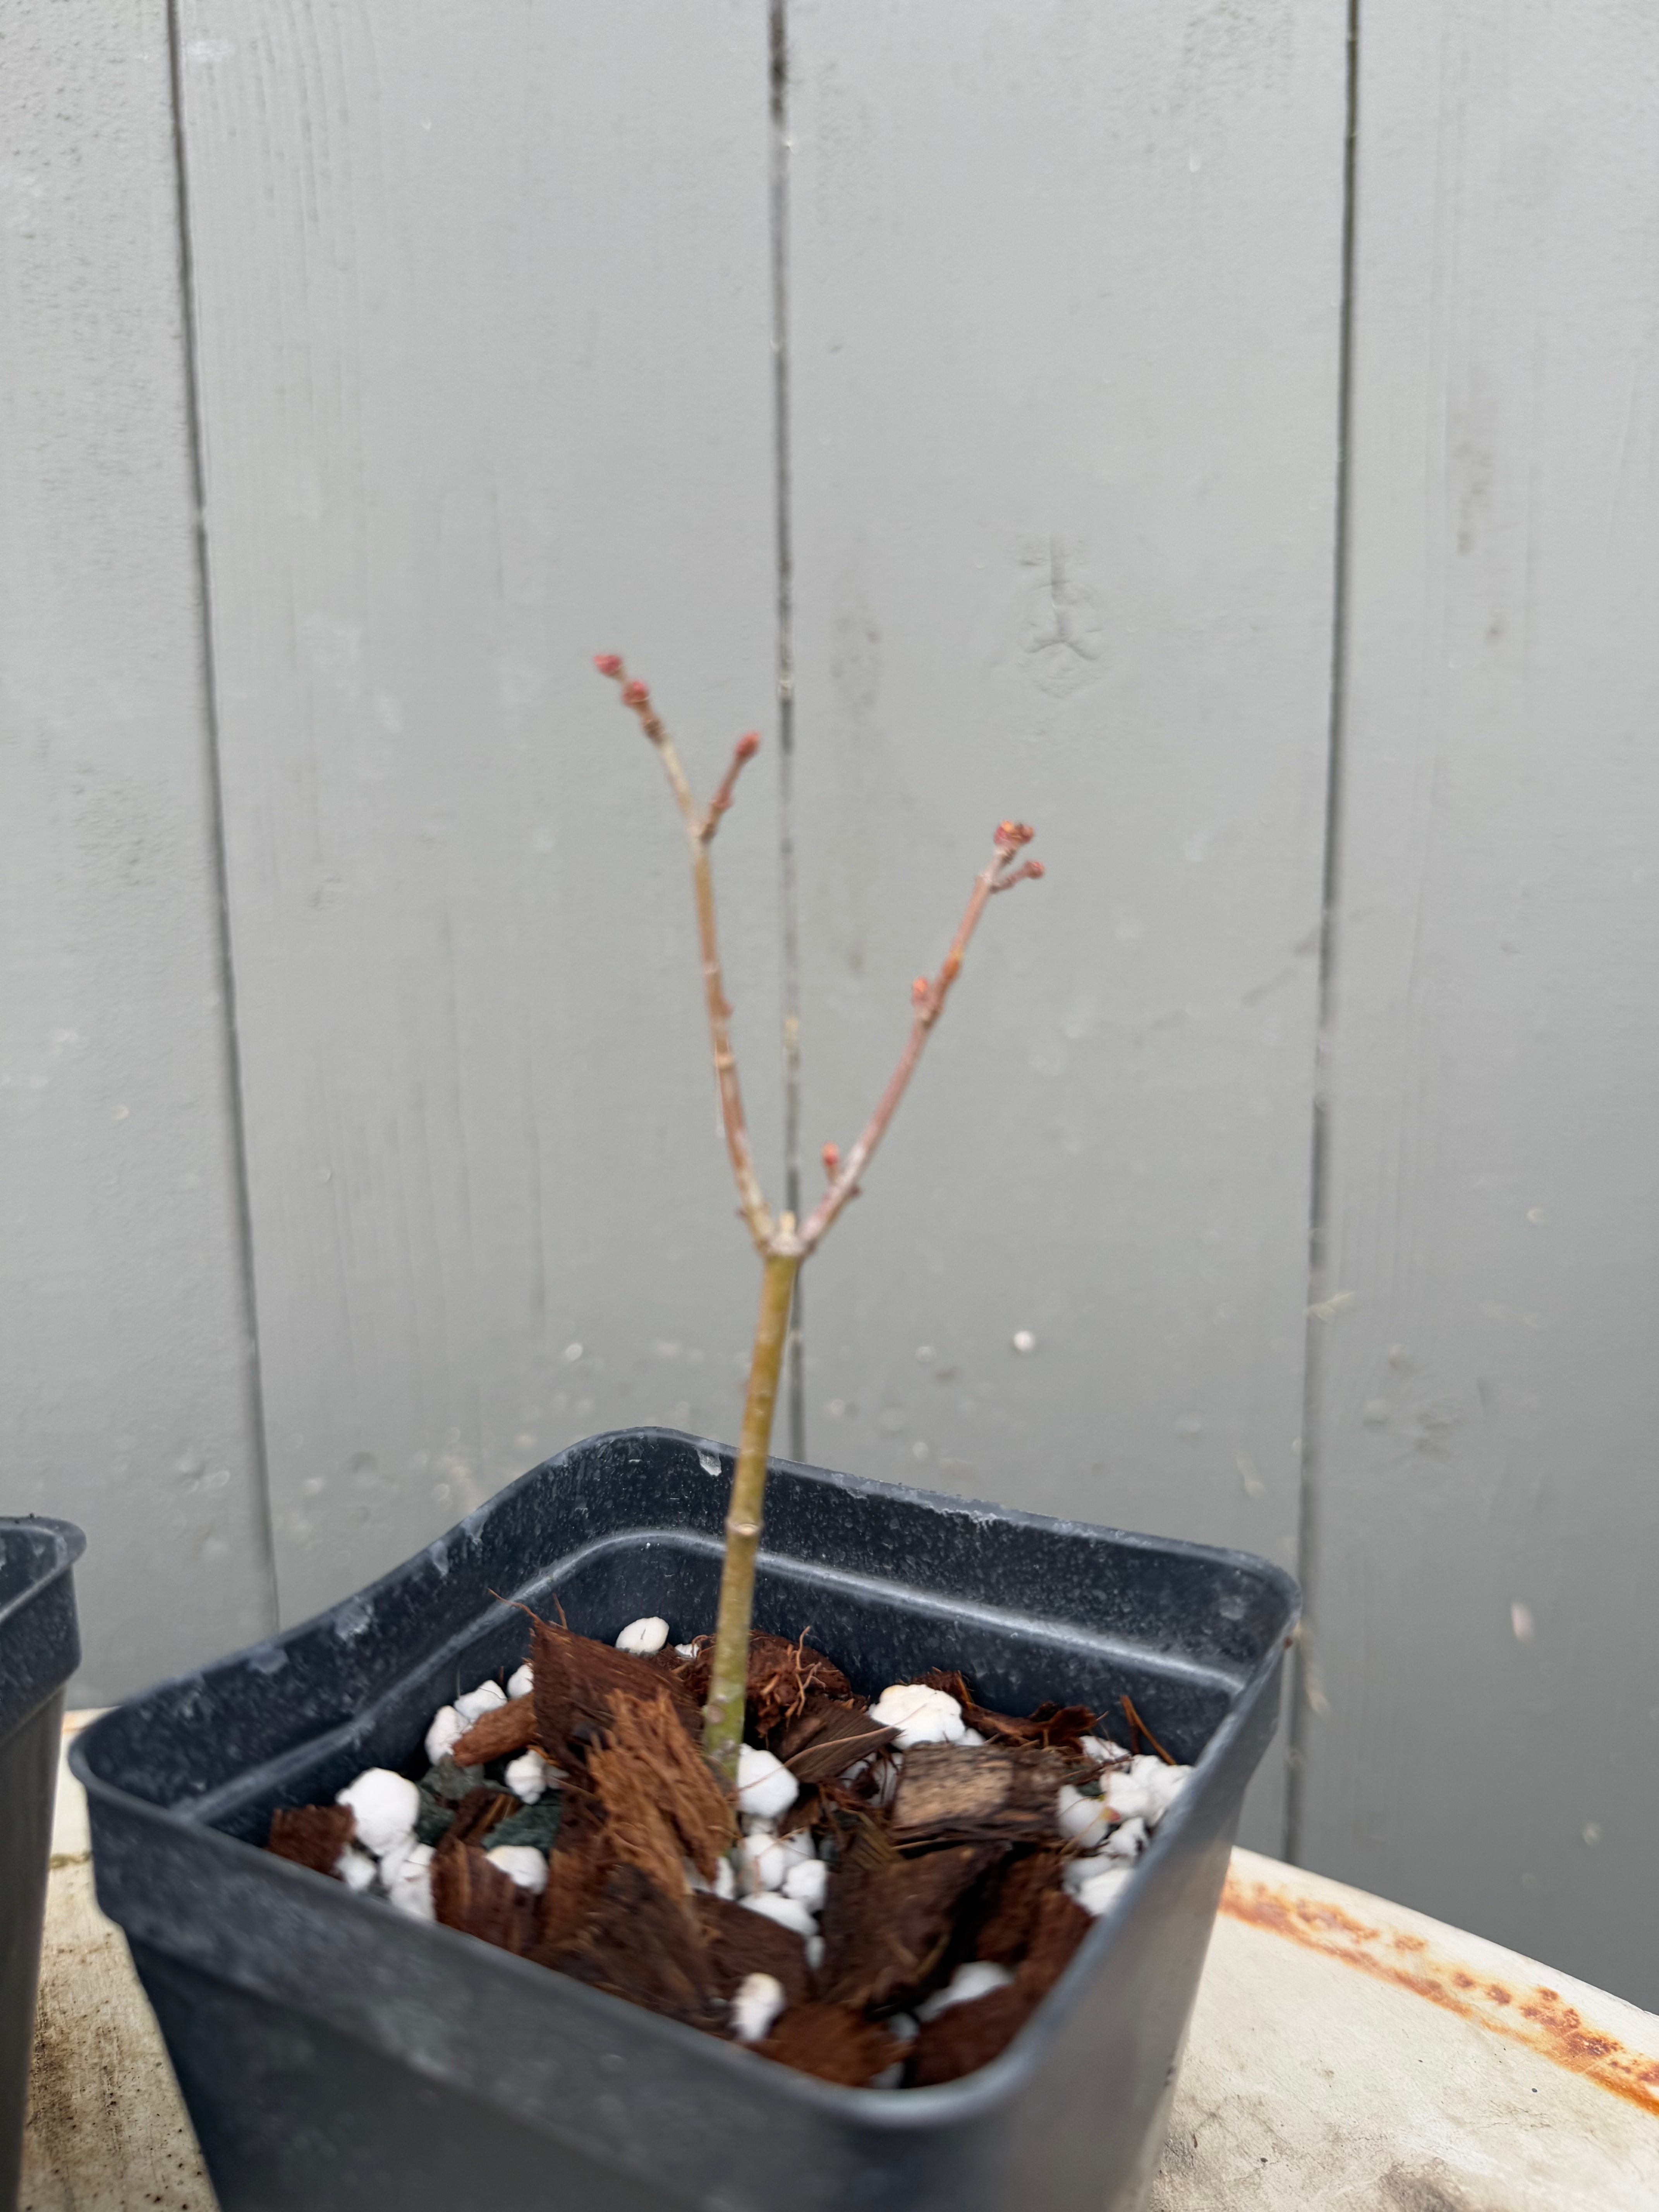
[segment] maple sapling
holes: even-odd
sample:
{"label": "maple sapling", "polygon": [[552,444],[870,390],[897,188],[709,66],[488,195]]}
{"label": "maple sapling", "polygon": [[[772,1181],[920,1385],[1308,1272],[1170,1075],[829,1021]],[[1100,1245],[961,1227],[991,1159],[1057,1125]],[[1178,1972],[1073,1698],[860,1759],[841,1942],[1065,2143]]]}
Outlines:
{"label": "maple sapling", "polygon": [[709,1762],[735,1787],[744,1723],[755,1571],[771,1431],[795,1285],[799,1269],[851,1198],[897,1107],[962,964],[966,948],[990,896],[1043,873],[1041,861],[1020,858],[1034,833],[1028,825],[1005,820],[994,832],[992,855],[977,876],[944,962],[933,976],[918,975],[911,988],[912,1022],[899,1061],[862,1131],[844,1156],[834,1142],[822,1148],[826,1188],[804,1221],[769,1208],[759,1183],[744,1117],[719,951],[709,850],[721,818],[732,805],[741,772],[761,746],[755,732],[739,737],[724,776],[707,807],[698,807],[676,748],[642,682],[629,676],[620,656],[605,653],[594,660],[599,673],[615,681],[662,762],[688,838],[705,1000],[723,1131],[744,1218],[762,1262],[762,1285],[737,1461],[725,1525],[726,1543],[710,1685],[704,1711],[703,1751]]}

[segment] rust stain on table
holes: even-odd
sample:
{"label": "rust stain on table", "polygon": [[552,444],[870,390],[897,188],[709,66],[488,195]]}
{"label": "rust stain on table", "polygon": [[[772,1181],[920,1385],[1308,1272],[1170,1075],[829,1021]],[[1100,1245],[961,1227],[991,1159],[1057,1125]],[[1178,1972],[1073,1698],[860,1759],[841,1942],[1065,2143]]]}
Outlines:
{"label": "rust stain on table", "polygon": [[1510,2038],[1656,2117],[1659,2113],[1659,2057],[1633,2050],[1588,2022],[1579,2010],[1547,1984],[1524,1985],[1469,1970],[1470,1963],[1437,1950],[1427,1937],[1401,1928],[1366,1922],[1328,1899],[1274,1881],[1244,1877],[1235,1863],[1222,1894],[1221,1912],[1386,1982],[1498,2034]]}

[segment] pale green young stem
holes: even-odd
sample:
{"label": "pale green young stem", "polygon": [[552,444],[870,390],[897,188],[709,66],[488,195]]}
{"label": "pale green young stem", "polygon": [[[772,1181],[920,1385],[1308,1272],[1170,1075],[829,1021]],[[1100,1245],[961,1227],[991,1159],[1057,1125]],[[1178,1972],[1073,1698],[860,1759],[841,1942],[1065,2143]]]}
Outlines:
{"label": "pale green young stem", "polygon": [[703,1752],[714,1768],[735,1785],[744,1724],[756,1562],[761,1531],[770,1437],[794,1287],[802,1256],[798,1249],[769,1252],[763,1261],[761,1298],[753,1345],[739,1447],[725,1524],[726,1543],[710,1689],[704,1710]]}

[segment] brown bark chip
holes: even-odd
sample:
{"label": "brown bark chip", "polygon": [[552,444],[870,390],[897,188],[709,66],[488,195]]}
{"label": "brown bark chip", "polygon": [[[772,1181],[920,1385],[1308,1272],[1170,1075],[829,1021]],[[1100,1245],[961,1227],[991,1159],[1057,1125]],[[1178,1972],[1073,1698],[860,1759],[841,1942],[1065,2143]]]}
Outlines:
{"label": "brown bark chip", "polygon": [[[921,2027],[913,2048],[910,2078],[913,2087],[932,2086],[972,2073],[997,2056],[1024,2024],[1060,1977],[1093,1923],[1089,1915],[1062,1891],[1052,1888],[1036,1897],[1030,1919],[1030,1946],[1012,1984],[946,2009]],[[1038,1855],[1023,1863],[1028,1868],[1039,1868],[1048,1855]],[[988,1957],[982,1936],[976,1956]]]}
{"label": "brown bark chip", "polygon": [[976,1999],[954,2005],[923,2024],[911,2048],[909,2084],[915,2087],[934,2086],[973,2073],[995,2057],[1024,2024],[1041,1996],[1017,1982]]}
{"label": "brown bark chip", "polygon": [[278,1808],[272,1815],[267,1848],[273,1855],[324,1874],[332,1875],[339,1857],[355,1834],[355,1816],[349,1806],[336,1805]]}
{"label": "brown bark chip", "polygon": [[1061,1760],[1040,1750],[926,1744],[906,1753],[890,1817],[890,1833],[897,1844],[952,1838],[1016,1839],[1055,1833],[1058,1790],[1067,1770]]}
{"label": "brown bark chip", "polygon": [[679,1897],[685,1890],[683,1861],[689,1856],[704,1880],[712,1880],[720,1857],[736,1838],[736,1822],[730,1800],[681,1724],[670,1691],[659,1682],[646,1698],[618,1691],[612,1698],[613,1723],[599,1747],[590,1752],[586,1766],[618,1858],[641,1869],[667,1897]]}
{"label": "brown bark chip", "polygon": [[1084,1705],[1060,1706],[1050,1701],[1038,1705],[1029,1717],[1020,1718],[995,1711],[979,1705],[964,1678],[958,1671],[935,1668],[917,1678],[925,1686],[944,1691],[957,1700],[969,1725],[994,1743],[1027,1745],[1076,1753],[1079,1738],[1093,1731],[1096,1717]]}
{"label": "brown bark chip", "polygon": [[828,2081],[850,2087],[865,2087],[900,2055],[900,2048],[884,2028],[867,2019],[855,2006],[840,2003],[813,2003],[793,2006],[781,2016],[768,2039],[755,2047],[762,2056]]}
{"label": "brown bark chip", "polygon": [[533,1624],[532,1656],[535,1739],[547,1755],[562,1762],[610,1727],[615,1698],[620,1694],[650,1699],[659,1689],[666,1691],[688,1731],[698,1728],[696,1706],[681,1680],[642,1658],[538,1620]]}
{"label": "brown bark chip", "polygon": [[682,1905],[665,1896],[636,1866],[622,1864],[612,1871],[595,1906],[558,1962],[560,1972],[699,2028],[718,2033],[726,2026],[726,2008],[715,1990],[710,1958],[698,1923]]}
{"label": "brown bark chip", "polygon": [[481,1842],[490,1829],[519,1808],[520,1802],[514,1794],[485,1783],[471,1789],[457,1805],[453,1819],[441,1839],[446,1848]]}
{"label": "brown bark chip", "polygon": [[954,1929],[957,1905],[967,1889],[997,1854],[994,1844],[967,1844],[881,1863],[842,1864],[830,1882],[820,1925],[826,1949],[820,1985],[827,2000],[879,2007],[900,2002],[925,1983],[946,1949]]}
{"label": "brown bark chip", "polygon": [[884,1748],[896,1738],[897,1730],[874,1723],[860,1706],[815,1692],[808,1696],[800,1711],[785,1723],[774,1746],[775,1752],[803,1786],[835,1779],[860,1759]]}
{"label": "brown bark chip", "polygon": [[474,1845],[452,1844],[447,1838],[434,1856],[431,1871],[434,1912],[438,1922],[522,1956],[531,1949],[537,1932],[538,1899],[522,1888]]}
{"label": "brown bark chip", "polygon": [[972,1954],[975,1959],[1006,1966],[1015,1966],[1025,1956],[1032,1941],[1038,1909],[1044,1896],[1060,1880],[1065,1859],[1058,1848],[1018,1851],[992,1880],[984,1915],[974,1940]]}
{"label": "brown bark chip", "polygon": [[481,1765],[521,1753],[536,1740],[532,1696],[526,1695],[489,1710],[453,1746],[450,1755],[459,1765]]}
{"label": "brown bark chip", "polygon": [[[767,1735],[781,1722],[799,1713],[814,1692],[843,1702],[852,1699],[851,1686],[836,1662],[804,1644],[756,1632],[750,1637],[745,1698],[759,1734]],[[681,1668],[679,1680],[700,1708],[707,1700],[713,1666],[713,1639]]]}
{"label": "brown bark chip", "polygon": [[699,1894],[692,1902],[707,1944],[712,1985],[722,1998],[729,2000],[750,1973],[769,1973],[781,1984],[790,2005],[803,2003],[809,1995],[810,1976],[804,1939],[795,1931],[760,1913],[710,1894]]}
{"label": "brown bark chip", "polygon": [[549,1881],[541,1899],[537,1940],[532,1954],[540,1964],[554,1966],[596,1905],[616,1862],[609,1835],[580,1799],[574,1812],[567,1809],[549,1864]]}
{"label": "brown bark chip", "polygon": [[1093,1925],[1091,1917],[1063,1890],[1051,1889],[1039,1899],[1027,1952],[1017,1972],[1018,1984],[1038,1997],[1043,1996],[1059,1978]]}

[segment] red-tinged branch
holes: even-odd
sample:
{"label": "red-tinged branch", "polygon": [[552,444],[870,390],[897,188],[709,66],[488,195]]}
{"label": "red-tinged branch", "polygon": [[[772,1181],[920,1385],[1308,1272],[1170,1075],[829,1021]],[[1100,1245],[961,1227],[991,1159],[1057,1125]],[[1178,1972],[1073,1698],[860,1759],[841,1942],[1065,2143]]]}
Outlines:
{"label": "red-tinged branch", "polygon": [[766,1255],[779,1235],[759,1184],[747,1129],[730,1031],[731,1009],[724,993],[708,848],[721,814],[729,807],[740,768],[758,750],[758,738],[751,732],[739,740],[726,776],[707,812],[700,813],[672,738],[653,707],[647,685],[629,678],[618,655],[598,656],[595,667],[620,684],[623,702],[634,712],[662,761],[688,837],[707,1013],[724,1133],[744,1218],[758,1251]]}
{"label": "red-tinged branch", "polygon": [[744,766],[757,753],[760,744],[758,732],[750,732],[738,740],[725,776],[710,801],[699,831],[701,841],[706,845],[712,840],[719,825],[720,817],[732,804],[737,781]]}
{"label": "red-tinged branch", "polygon": [[1042,877],[1042,863],[1031,860],[1015,868],[1014,860],[1035,834],[1027,825],[1005,822],[998,826],[992,859],[975,878],[968,904],[941,968],[932,980],[919,976],[911,989],[915,1017],[901,1059],[867,1123],[844,1159],[834,1146],[824,1146],[824,1166],[831,1180],[821,1200],[799,1230],[799,1239],[803,1255],[810,1254],[853,1195],[902,1097],[932,1029],[939,1017],[969,942],[989,897],[1022,880]]}

